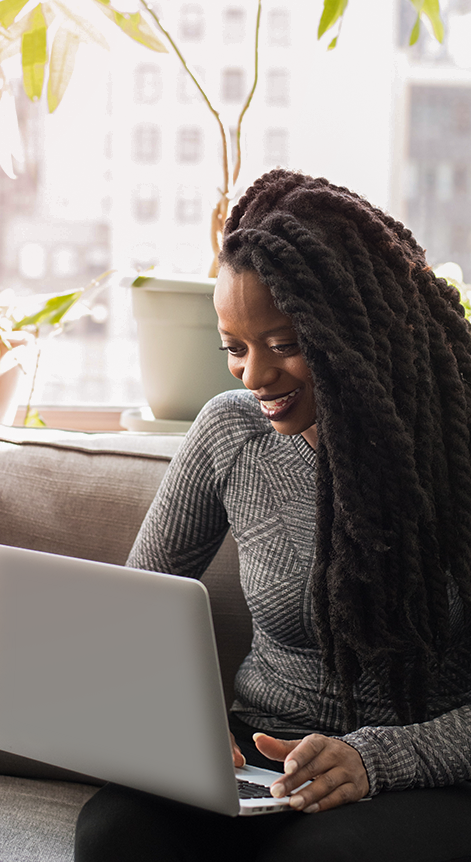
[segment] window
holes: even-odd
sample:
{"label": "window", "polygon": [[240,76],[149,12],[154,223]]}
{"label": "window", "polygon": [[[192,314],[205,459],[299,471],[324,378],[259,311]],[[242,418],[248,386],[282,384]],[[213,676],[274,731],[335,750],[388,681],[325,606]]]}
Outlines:
{"label": "window", "polygon": [[264,137],[264,163],[266,167],[286,166],[289,158],[288,153],[289,139],[288,130],[284,128],[274,128],[266,130]]}
{"label": "window", "polygon": [[80,266],[77,248],[62,246],[54,249],[52,256],[52,272],[55,277],[64,278],[72,277],[78,274]]}
{"label": "window", "polygon": [[268,42],[269,46],[280,46],[285,47],[291,45],[290,32],[290,13],[288,9],[284,8],[276,8],[268,11],[267,26]]}
{"label": "window", "polygon": [[133,269],[144,272],[154,266],[158,265],[158,256],[156,247],[151,243],[138,243],[131,249],[131,260]]}
{"label": "window", "polygon": [[243,41],[245,33],[245,10],[239,7],[228,7],[223,12],[223,39],[226,44],[230,44],[239,43]]}
{"label": "window", "polygon": [[194,164],[200,162],[203,156],[203,140],[202,129],[196,127],[184,127],[178,130],[176,144],[176,160],[181,163],[188,164]]}
{"label": "window", "polygon": [[[189,104],[190,103],[196,103],[202,99],[202,97],[193,81],[184,69],[179,69],[177,79],[177,97],[180,102]],[[194,69],[198,79],[203,85],[205,80],[205,70],[200,66],[195,66]]]}
{"label": "window", "polygon": [[290,81],[289,80],[289,73],[287,69],[270,69],[267,75],[267,85],[266,96],[267,104],[271,106],[288,106],[290,101],[289,92]]}
{"label": "window", "polygon": [[157,188],[154,184],[142,183],[135,188],[133,195],[133,209],[134,215],[137,221],[142,222],[156,221],[158,217],[158,197]]}
{"label": "window", "polygon": [[201,190],[194,188],[180,186],[177,192],[175,211],[176,220],[181,224],[196,224],[202,221],[202,199]]}
{"label": "window", "polygon": [[47,259],[46,250],[41,244],[34,242],[26,242],[20,247],[19,251],[18,268],[20,275],[24,276],[29,279],[37,279],[42,278],[46,275],[47,267]]}
{"label": "window", "polygon": [[204,22],[204,15],[202,7],[198,4],[194,3],[189,3],[182,6],[180,13],[180,22],[179,31],[181,39],[189,41],[199,41],[203,38],[205,29]]}
{"label": "window", "polygon": [[132,156],[135,161],[145,164],[155,164],[160,159],[161,149],[160,130],[156,124],[148,123],[142,123],[135,126],[133,130],[133,139]]}
{"label": "window", "polygon": [[158,66],[149,64],[141,64],[135,69],[134,78],[134,99],[137,104],[153,104],[161,98],[162,94],[162,75],[161,70]]}
{"label": "window", "polygon": [[237,68],[230,68],[224,70],[222,74],[222,97],[223,101],[228,103],[239,102],[242,100],[245,92],[245,75],[244,70]]}

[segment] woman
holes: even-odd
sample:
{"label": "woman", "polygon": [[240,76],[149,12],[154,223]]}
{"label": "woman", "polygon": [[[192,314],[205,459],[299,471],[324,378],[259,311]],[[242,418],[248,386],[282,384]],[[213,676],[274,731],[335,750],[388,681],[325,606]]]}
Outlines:
{"label": "woman", "polygon": [[[471,335],[456,291],[434,276],[410,231],[350,191],[301,174],[276,169],[258,180],[233,210],[226,226],[215,298],[222,344],[232,373],[250,390],[219,395],[203,409],[171,467],[137,537],[128,565],[199,577],[212,559],[230,525],[238,543],[242,583],[254,624],[253,648],[238,672],[231,718],[236,766],[246,757],[283,770],[271,793],[282,796],[310,778],[313,782],[291,798],[292,814],[233,820],[116,787],[104,787],[87,805],[78,820],[76,862],[144,860],[229,860],[244,855],[258,862],[349,860],[441,861],[471,859],[471,696]],[[371,797],[370,805],[348,805],[364,797]]]}

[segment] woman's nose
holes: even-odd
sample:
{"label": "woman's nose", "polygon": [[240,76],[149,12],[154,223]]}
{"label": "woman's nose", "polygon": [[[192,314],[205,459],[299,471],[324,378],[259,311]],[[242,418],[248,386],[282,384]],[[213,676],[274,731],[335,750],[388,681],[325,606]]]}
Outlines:
{"label": "woman's nose", "polygon": [[245,387],[250,390],[255,392],[264,388],[276,382],[279,372],[274,363],[272,362],[270,357],[263,357],[255,351],[250,353],[246,356],[241,375],[241,379]]}

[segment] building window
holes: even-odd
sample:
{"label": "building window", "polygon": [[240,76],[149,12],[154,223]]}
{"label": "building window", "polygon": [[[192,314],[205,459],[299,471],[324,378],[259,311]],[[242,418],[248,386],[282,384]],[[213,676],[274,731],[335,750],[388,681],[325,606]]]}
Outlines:
{"label": "building window", "polygon": [[142,123],[135,126],[133,132],[133,144],[132,151],[134,160],[144,164],[154,164],[160,159],[161,149],[160,131],[157,125],[152,123]]}
{"label": "building window", "polygon": [[[177,97],[180,102],[185,103],[195,103],[202,99],[202,97],[198,90],[196,85],[187,72],[183,69],[179,69],[177,79]],[[195,66],[194,71],[199,81],[204,85],[205,77],[205,70],[200,66]]]}
{"label": "building window", "polygon": [[23,244],[19,250],[18,270],[21,275],[27,278],[36,279],[42,278],[46,275],[47,267],[47,260],[46,249],[41,244],[33,242],[28,242]]}
{"label": "building window", "polygon": [[245,75],[243,70],[238,68],[231,68],[229,69],[225,69],[222,74],[222,98],[225,103],[238,102],[242,100],[245,90]]}
{"label": "building window", "polygon": [[288,149],[289,141],[288,130],[284,128],[274,128],[266,130],[264,137],[264,162],[265,166],[286,166],[288,162]]}
{"label": "building window", "polygon": [[162,78],[161,69],[155,65],[147,64],[141,64],[135,69],[134,78],[134,99],[137,104],[152,104],[158,101],[162,95]]}
{"label": "building window", "polygon": [[64,247],[55,248],[52,255],[52,272],[55,277],[64,278],[73,277],[77,275],[80,268],[78,250],[77,248],[62,246]]}
{"label": "building window", "polygon": [[181,163],[188,164],[194,164],[200,162],[203,157],[203,140],[202,129],[196,127],[184,127],[179,129],[177,133],[176,146],[176,160]]}
{"label": "building window", "polygon": [[202,219],[202,200],[201,191],[196,188],[185,187],[181,186],[177,192],[175,212],[177,222],[188,225],[200,223]]}
{"label": "building window", "polygon": [[226,44],[230,44],[239,43],[243,41],[245,34],[245,10],[239,7],[228,7],[223,12],[223,39]]}
{"label": "building window", "polygon": [[180,25],[179,29],[181,39],[189,41],[201,41],[204,35],[204,13],[201,5],[194,3],[189,3],[182,6],[180,13]]}
{"label": "building window", "polygon": [[289,95],[289,87],[290,83],[288,70],[284,69],[270,69],[267,74],[267,85],[266,96],[267,104],[273,106],[288,106],[290,100]]}
{"label": "building window", "polygon": [[150,268],[158,265],[158,258],[157,251],[154,245],[150,243],[139,243],[132,248],[131,255],[131,264],[134,269],[144,272]]}
{"label": "building window", "polygon": [[267,26],[268,46],[280,46],[285,47],[291,45],[290,30],[290,10],[283,8],[276,8],[268,11]]}
{"label": "building window", "polygon": [[133,210],[136,220],[140,222],[156,221],[158,217],[158,198],[157,187],[153,184],[145,183],[141,183],[134,189],[133,196]]}

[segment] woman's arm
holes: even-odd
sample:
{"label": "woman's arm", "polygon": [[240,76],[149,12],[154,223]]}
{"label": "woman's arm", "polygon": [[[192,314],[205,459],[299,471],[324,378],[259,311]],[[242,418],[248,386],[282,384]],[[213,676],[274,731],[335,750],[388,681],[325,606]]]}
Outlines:
{"label": "woman's arm", "polygon": [[219,548],[228,529],[227,517],[218,492],[218,479],[216,463],[217,445],[214,425],[217,421],[217,412],[210,402],[196,420],[170,465],[143,522],[127,561],[127,565],[132,567],[198,578],[202,575]]}
{"label": "woman's arm", "polygon": [[271,785],[274,797],[289,794],[306,781],[312,780],[310,784],[292,796],[291,804],[295,808],[309,813],[328,809],[388,790],[399,790],[415,787],[433,787],[449,785],[471,777],[471,706],[465,705],[427,722],[401,727],[364,727],[338,739],[312,733],[301,740],[289,741],[276,739],[265,734],[255,734],[256,745],[265,756],[284,762],[285,773]]}
{"label": "woman's arm", "polygon": [[344,736],[342,740],[355,748],[361,756],[367,772],[370,785],[369,795],[374,795],[382,790],[398,790],[413,787],[431,787],[448,785],[464,779],[471,779],[471,705],[464,705],[427,722],[399,727],[365,727]]}

